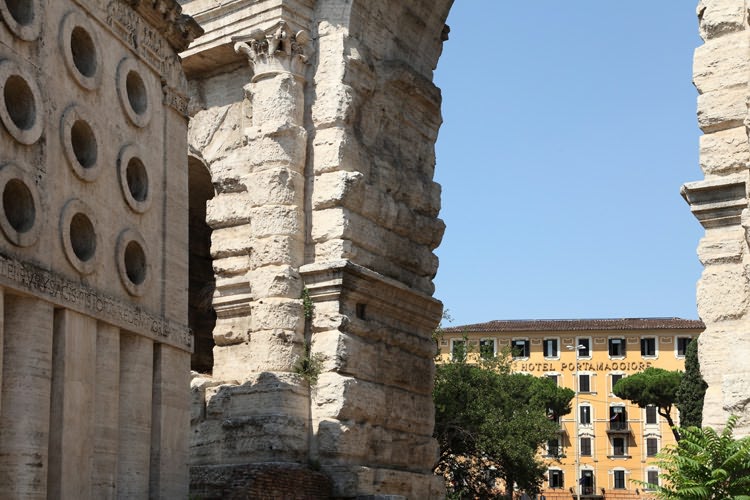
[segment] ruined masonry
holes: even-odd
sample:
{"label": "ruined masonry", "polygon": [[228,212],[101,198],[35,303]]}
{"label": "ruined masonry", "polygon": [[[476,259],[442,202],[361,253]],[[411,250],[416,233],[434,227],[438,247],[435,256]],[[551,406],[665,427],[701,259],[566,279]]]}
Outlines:
{"label": "ruined masonry", "polygon": [[750,27],[748,23],[748,3],[742,0],[700,0],[697,9],[700,34],[705,43],[695,50],[693,80],[698,92],[698,123],[704,134],[700,139],[700,164],[706,180],[684,184],[682,192],[693,213],[706,230],[698,248],[698,257],[705,267],[697,287],[698,312],[707,329],[699,338],[699,354],[702,374],[708,384],[703,413],[704,425],[721,427],[731,413],[741,416],[736,432],[737,436],[750,434],[750,365],[742,361],[750,358],[750,257],[749,247],[750,211],[748,207],[749,170],[750,158],[748,100],[750,96]]}
{"label": "ruined masonry", "polygon": [[193,328],[196,338],[191,419],[191,492],[213,498],[230,494],[222,487],[253,467],[276,462],[318,469],[332,480],[333,496],[345,498],[391,495],[423,499],[443,497],[442,480],[431,473],[439,451],[432,436],[434,410],[431,397],[435,347],[430,335],[441,317],[442,305],[431,297],[438,260],[433,253],[445,229],[439,218],[440,187],[432,181],[435,164],[434,145],[440,124],[440,93],[431,80],[446,34],[445,21],[451,1],[238,0],[225,2],[194,0],[181,3],[207,32],[181,54],[191,90],[189,148],[191,171],[213,186],[212,191],[191,180],[191,190],[207,199],[206,226],[194,229],[204,241],[200,265],[214,268],[213,317],[205,311],[205,292],[197,282],[190,295],[192,317],[206,328]]}
{"label": "ruined masonry", "polygon": [[192,344],[187,325],[187,143],[187,84],[177,56],[201,30],[193,20],[180,14],[179,4],[170,0],[130,4],[120,1],[0,0],[0,337],[0,482],[3,498],[34,499],[188,498],[186,427],[190,424],[186,393]]}

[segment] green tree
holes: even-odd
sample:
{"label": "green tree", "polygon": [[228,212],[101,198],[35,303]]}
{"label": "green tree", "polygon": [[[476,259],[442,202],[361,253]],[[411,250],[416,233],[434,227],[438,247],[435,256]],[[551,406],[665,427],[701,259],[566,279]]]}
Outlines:
{"label": "green tree", "polygon": [[628,400],[640,407],[644,408],[649,405],[655,405],[659,414],[665,418],[670,426],[676,440],[680,441],[680,435],[671,416],[672,407],[676,401],[676,393],[683,375],[678,371],[670,371],[659,368],[650,367],[642,372],[623,378],[614,385],[613,390],[614,394],[620,398]]}
{"label": "green tree", "polygon": [[750,500],[750,436],[737,440],[733,438],[732,433],[737,420],[736,416],[731,416],[720,435],[712,428],[683,427],[680,431],[682,438],[676,446],[667,447],[659,456],[658,466],[663,470],[662,477],[666,480],[664,485],[641,484],[655,490],[657,497],[666,500]]}
{"label": "green tree", "polygon": [[510,495],[514,483],[530,494],[538,493],[547,467],[539,458],[538,451],[543,444],[558,436],[558,424],[549,417],[550,410],[556,417],[570,412],[570,402],[574,395],[572,390],[558,387],[549,379],[510,373],[510,364],[506,356],[480,366],[463,362],[446,363],[437,367],[434,397],[436,412],[435,436],[441,446],[441,459],[436,470],[448,474],[452,492],[469,497],[489,498],[492,494],[487,475],[476,473],[479,466],[505,481]]}
{"label": "green tree", "polygon": [[676,404],[680,412],[680,422],[682,427],[701,427],[702,423],[702,413],[704,398],[707,386],[701,375],[697,349],[698,345],[697,339],[695,339],[688,344],[685,356],[685,371],[676,395],[677,400]]}

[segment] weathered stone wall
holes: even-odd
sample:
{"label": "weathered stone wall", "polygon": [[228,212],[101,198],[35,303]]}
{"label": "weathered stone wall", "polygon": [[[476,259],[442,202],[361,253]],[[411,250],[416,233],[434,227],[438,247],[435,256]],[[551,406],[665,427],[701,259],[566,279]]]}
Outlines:
{"label": "weathered stone wall", "polygon": [[750,67],[750,30],[748,26],[748,4],[742,0],[700,0],[697,10],[700,34],[705,43],[695,50],[693,79],[698,92],[698,123],[704,134],[700,139],[700,164],[706,180],[685,184],[682,194],[690,204],[691,210],[705,228],[705,235],[698,245],[698,255],[705,268],[697,286],[697,301],[699,314],[707,328],[700,337],[699,352],[702,374],[709,385],[704,404],[704,425],[723,426],[729,413],[741,416],[737,432],[741,435],[750,433],[750,365],[740,362],[750,356],[749,314],[750,298],[748,235],[750,216],[748,209],[748,164],[750,157],[747,128]]}
{"label": "weathered stone wall", "polygon": [[[431,298],[437,259],[433,253],[443,234],[443,223],[439,220],[440,188],[432,180],[435,164],[434,145],[441,120],[439,91],[432,83],[432,71],[441,52],[449,1],[238,0],[221,5],[195,0],[182,3],[207,31],[182,55],[194,98],[189,137],[190,152],[208,165],[217,195],[208,203],[207,218],[213,232],[211,250],[216,279],[213,373],[193,378],[192,462],[198,471],[209,465],[273,462],[313,464],[332,478],[334,497],[351,497],[381,494],[403,495],[410,498],[442,497],[442,482],[430,474],[437,457],[431,397],[434,347],[430,334],[441,318],[441,303]],[[321,361],[316,380],[299,374],[304,358]]]}
{"label": "weathered stone wall", "polygon": [[187,244],[186,82],[176,53],[201,31],[171,0],[134,7],[122,1],[0,1],[0,338],[0,481],[4,498],[179,498],[187,497],[187,434],[189,403],[185,389],[192,340],[186,327]]}

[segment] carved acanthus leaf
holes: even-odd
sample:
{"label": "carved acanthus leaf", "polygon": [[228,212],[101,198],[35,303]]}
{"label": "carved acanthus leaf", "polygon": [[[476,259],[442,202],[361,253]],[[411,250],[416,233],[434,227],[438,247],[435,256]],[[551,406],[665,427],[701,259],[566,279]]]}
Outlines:
{"label": "carved acanthus leaf", "polygon": [[292,64],[298,61],[304,64],[308,59],[306,51],[312,39],[308,31],[302,30],[292,33],[284,21],[280,21],[275,27],[267,31],[255,29],[248,34],[232,38],[235,52],[246,55],[251,65],[256,66],[263,63],[268,63],[270,59],[289,58]]}

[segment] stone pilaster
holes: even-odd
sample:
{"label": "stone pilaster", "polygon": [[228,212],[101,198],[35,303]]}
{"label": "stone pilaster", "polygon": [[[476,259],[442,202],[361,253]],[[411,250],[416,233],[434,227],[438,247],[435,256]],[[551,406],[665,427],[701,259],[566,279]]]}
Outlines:
{"label": "stone pilaster", "polygon": [[309,399],[306,383],[295,372],[295,363],[304,353],[304,322],[302,306],[302,281],[297,270],[304,260],[304,173],[306,161],[307,135],[304,127],[306,52],[311,40],[306,30],[292,30],[283,20],[265,29],[253,29],[247,36],[233,37],[234,49],[250,63],[252,77],[245,86],[241,112],[234,123],[240,130],[239,144],[231,153],[231,168],[222,169],[226,158],[212,164],[211,169],[219,189],[208,205],[208,222],[213,228],[212,252],[217,273],[214,306],[216,314],[213,380],[229,383],[218,388],[208,387],[202,393],[205,403],[204,420],[198,425],[204,437],[193,442],[193,464],[238,463],[245,461],[298,461],[306,458]]}

